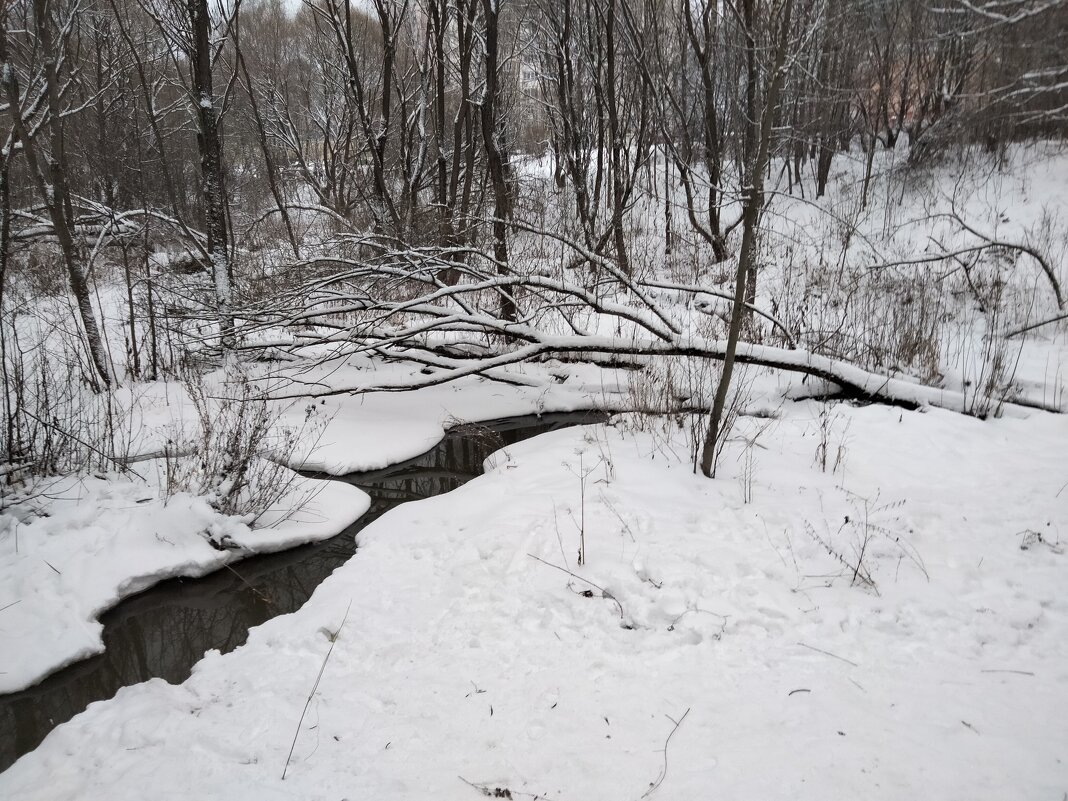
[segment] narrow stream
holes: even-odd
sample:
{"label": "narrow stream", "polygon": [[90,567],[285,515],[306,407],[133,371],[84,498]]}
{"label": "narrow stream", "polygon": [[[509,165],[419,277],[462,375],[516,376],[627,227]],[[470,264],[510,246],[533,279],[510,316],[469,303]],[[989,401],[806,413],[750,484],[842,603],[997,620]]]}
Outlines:
{"label": "narrow stream", "polygon": [[7,768],[20,756],[34,749],[54,727],[68,720],[95,701],[111,698],[121,687],[158,677],[175,684],[184,681],[207,650],[230,651],[246,642],[249,629],[277,615],[295,611],[310,597],[316,586],[355,553],[355,534],[388,510],[404,502],[426,498],[453,490],[481,473],[483,460],[496,449],[554,429],[604,420],[600,413],[576,413],[505,419],[452,430],[435,448],[412,460],[378,471],[351,474],[342,478],[367,492],[373,501],[367,513],[335,538],[276,554],[254,557],[200,579],[173,579],[126,600],[103,615],[105,653],[70,666],[23,692],[0,696],[0,772]]}

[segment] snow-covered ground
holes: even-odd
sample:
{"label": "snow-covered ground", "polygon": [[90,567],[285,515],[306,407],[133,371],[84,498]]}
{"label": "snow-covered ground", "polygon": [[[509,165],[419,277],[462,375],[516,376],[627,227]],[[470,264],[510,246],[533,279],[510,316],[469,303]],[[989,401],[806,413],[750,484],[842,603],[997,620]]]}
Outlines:
{"label": "snow-covered ground", "polygon": [[[166,499],[163,459],[133,463],[134,474],[66,477],[37,487],[34,499],[0,515],[0,642],[11,645],[0,650],[0,694],[26,688],[55,670],[103,650],[98,616],[123,599],[170,577],[203,575],[245,556],[276,551],[336,535],[368,509],[368,496],[349,484],[297,478],[291,490],[251,527],[240,519],[219,514],[204,498],[182,493]],[[620,384],[595,368],[575,367],[568,372],[572,379],[546,387],[511,386],[474,378],[419,393],[324,400],[317,413],[324,422],[315,442],[286,455],[294,467],[339,474],[380,468],[416,456],[436,444],[452,424],[519,415],[623,405]],[[194,415],[182,386],[155,384],[128,399],[144,421],[133,450],[157,451],[176,426],[195,427]],[[360,376],[381,376],[392,369],[407,375],[413,368],[381,366],[356,360],[324,370],[323,380],[355,382]],[[307,403],[280,410],[277,426],[300,428]],[[296,507],[298,511],[282,519],[282,511]],[[224,550],[212,546],[226,541]]]}
{"label": "snow-covered ground", "polygon": [[[691,473],[694,417],[620,418],[613,425],[554,433],[497,454],[487,475],[451,494],[398,508],[360,533],[361,553],[322,585],[305,608],[252,630],[247,645],[226,656],[210,654],[181,687],[154,681],[127,689],[60,727],[0,778],[0,799],[141,798],[147,792],[209,798],[476,798],[482,795],[571,799],[705,798],[1059,799],[1068,796],[1068,575],[1068,417],[1020,408],[986,422],[945,411],[835,405],[804,400],[829,386],[749,367],[739,382],[744,407],[714,482]],[[1039,249],[1068,286],[1068,156],[1054,146],[1014,148],[1006,165],[947,165],[898,181],[893,153],[880,157],[868,207],[859,204],[859,163],[839,159],[827,198],[778,197],[769,214],[758,304],[782,317],[818,357],[853,360],[890,394],[983,412],[988,386],[994,399],[1068,409],[1068,329],[1062,321],[1010,337],[1010,331],[1056,314],[1047,275],[1017,249],[996,247],[969,267],[941,258],[918,267],[871,267],[1004,239]],[[332,536],[367,509],[367,497],[351,485],[302,479],[258,521],[222,515],[203,497],[168,490],[160,462],[141,460],[134,475],[80,473],[34,486],[34,496],[0,513],[0,693],[26,687],[57,668],[101,650],[99,614],[122,599],[170,576],[200,576],[235,559]],[[309,442],[272,453],[290,466],[334,474],[379,468],[423,453],[454,423],[589,408],[707,408],[716,369],[652,359],[645,373],[558,362],[508,366],[493,381],[472,377],[407,393],[341,394],[274,404],[276,429],[308,430]],[[131,382],[96,404],[122,410],[105,448],[122,458],[159,452],[170,439],[186,454],[203,422],[180,384]],[[312,361],[326,351],[307,348],[293,361],[244,366],[283,394],[339,391],[433,379],[411,365],[362,355]],[[633,245],[673,281],[709,283],[722,266],[664,258],[653,226]],[[690,296],[665,298],[665,312],[696,331],[707,324]],[[619,321],[593,316],[588,330],[619,338]],[[106,430],[88,413],[85,437]],[[105,323],[122,326],[117,305]]]}
{"label": "snow-covered ground", "polygon": [[[326,424],[310,452],[301,454],[294,467],[336,475],[379,469],[417,456],[440,442],[447,428],[460,423],[485,421],[516,416],[601,409],[618,410],[629,408],[627,370],[604,369],[588,364],[548,363],[536,365],[516,365],[503,372],[519,384],[508,384],[471,377],[413,392],[375,393],[363,395],[346,394],[316,399]],[[423,378],[413,365],[387,362],[359,356],[328,361],[321,366],[299,368],[301,381],[327,392],[339,387],[357,389],[373,383],[402,382]],[[280,424],[297,424],[303,413],[303,404],[295,404],[281,415]]]}
{"label": "snow-covered ground", "polygon": [[[742,417],[714,482],[692,475],[685,433],[670,426],[639,432],[621,423],[555,432],[495,454],[486,475],[447,495],[399,507],[363,531],[360,554],[329,578],[302,609],[252,630],[248,644],[227,655],[209,654],[180,687],[157,680],[126,689],[59,728],[0,778],[0,796],[23,799],[138,799],[167,787],[186,798],[473,798],[506,790],[515,798],[805,798],[1060,799],[1068,788],[1068,603],[1063,591],[1068,561],[1067,419],[1047,414],[982,422],[945,411],[782,403],[776,419]],[[582,530],[587,562],[577,564]],[[818,448],[831,447],[825,472]]]}

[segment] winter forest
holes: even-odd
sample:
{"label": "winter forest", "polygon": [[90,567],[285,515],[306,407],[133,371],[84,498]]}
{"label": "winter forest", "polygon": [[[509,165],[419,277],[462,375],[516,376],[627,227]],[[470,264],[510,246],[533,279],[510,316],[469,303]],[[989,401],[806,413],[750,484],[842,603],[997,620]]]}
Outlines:
{"label": "winter forest", "polygon": [[7,799],[559,799],[1068,799],[1068,0],[0,0],[0,797]]}

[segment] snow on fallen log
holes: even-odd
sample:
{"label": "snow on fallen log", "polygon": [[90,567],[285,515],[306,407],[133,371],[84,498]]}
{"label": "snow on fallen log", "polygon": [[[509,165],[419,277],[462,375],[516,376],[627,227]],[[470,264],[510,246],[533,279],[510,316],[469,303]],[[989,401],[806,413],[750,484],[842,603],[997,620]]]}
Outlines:
{"label": "snow on fallen log", "polygon": [[[337,386],[310,392],[305,389],[291,393],[272,393],[274,398],[408,391],[443,384],[466,376],[481,375],[494,380],[505,380],[513,375],[502,368],[535,359],[571,353],[602,358],[611,355],[660,356],[690,356],[721,360],[726,350],[726,341],[682,338],[665,341],[591,336],[552,337],[544,336],[513,349],[477,358],[455,358],[436,352],[431,360],[425,350],[389,349],[388,355],[434,366],[434,372],[397,381]],[[1010,414],[1022,414],[1025,408],[1059,413],[1065,411],[1057,406],[1026,398],[1007,400],[926,385],[864,369],[845,361],[799,349],[793,350],[751,343],[739,343],[736,358],[741,363],[800,373],[829,381],[839,386],[846,394],[877,402],[921,407],[930,406],[960,413],[975,414],[977,409],[991,409]]]}

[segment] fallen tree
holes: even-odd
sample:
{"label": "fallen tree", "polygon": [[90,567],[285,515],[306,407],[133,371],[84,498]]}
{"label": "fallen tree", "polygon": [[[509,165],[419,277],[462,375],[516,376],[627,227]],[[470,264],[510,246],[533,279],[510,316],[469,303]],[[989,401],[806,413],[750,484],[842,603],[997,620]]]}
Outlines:
{"label": "fallen tree", "polygon": [[[628,356],[639,361],[670,356],[723,360],[727,352],[726,339],[706,335],[701,312],[709,298],[727,301],[722,290],[643,279],[623,274],[612,261],[573,245],[587,263],[585,271],[573,264],[537,273],[500,275],[493,255],[475,249],[407,248],[377,240],[361,240],[361,246],[375,250],[368,259],[310,259],[296,266],[318,276],[297,290],[256,310],[245,330],[244,349],[316,352],[300,369],[282,368],[265,376],[274,398],[417,390],[474,375],[512,383],[530,383],[508,367],[522,363],[574,354],[596,361]],[[834,383],[846,396],[906,406],[931,406],[964,413],[1022,407],[1059,411],[1056,407],[1024,399],[986,398],[938,387],[864,369],[839,358],[798,347],[798,336],[776,317],[747,302],[751,331],[764,341],[739,341],[734,358],[740,363],[799,373]],[[425,368],[416,378],[329,386],[303,378],[313,367],[362,353],[409,361]],[[516,306],[516,320],[499,316],[502,295]],[[459,281],[445,280],[446,269],[460,272]],[[759,319],[768,324],[763,333],[753,321]]]}

